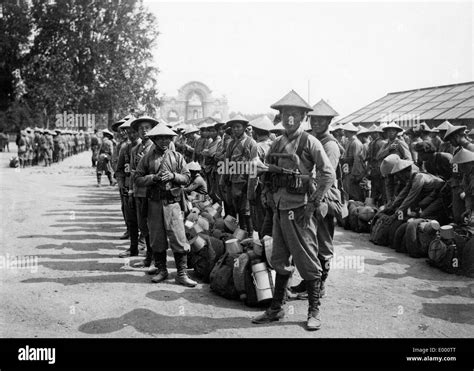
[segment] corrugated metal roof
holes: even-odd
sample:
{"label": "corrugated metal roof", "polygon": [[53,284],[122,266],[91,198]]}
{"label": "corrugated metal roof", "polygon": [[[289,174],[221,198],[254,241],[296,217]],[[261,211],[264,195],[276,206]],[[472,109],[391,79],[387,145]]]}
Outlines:
{"label": "corrugated metal roof", "polygon": [[368,123],[384,121],[389,116],[392,120],[398,117],[413,117],[416,115],[419,120],[443,119],[452,120],[460,118],[471,118],[464,115],[472,116],[472,111],[474,111],[474,82],[466,82],[468,83],[456,84],[390,93],[366,106],[339,120],[336,122],[343,123],[351,122],[360,123]]}
{"label": "corrugated metal roof", "polygon": [[474,109],[471,109],[471,110],[467,112],[459,117],[461,119],[474,119]]}

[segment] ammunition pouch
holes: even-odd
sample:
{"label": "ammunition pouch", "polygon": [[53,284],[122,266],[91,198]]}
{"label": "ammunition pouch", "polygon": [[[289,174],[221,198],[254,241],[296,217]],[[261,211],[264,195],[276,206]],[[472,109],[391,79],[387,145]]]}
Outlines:
{"label": "ammunition pouch", "polygon": [[150,200],[155,201],[164,201],[168,204],[179,202],[181,201],[183,189],[182,187],[175,187],[168,190],[163,189],[159,186],[152,186],[147,189],[147,196]]}
{"label": "ammunition pouch", "polygon": [[308,193],[309,187],[309,179],[304,179],[300,176],[296,174],[283,174],[271,173],[271,188],[272,192],[276,192],[280,188],[286,188],[287,192],[291,194],[304,194]]}

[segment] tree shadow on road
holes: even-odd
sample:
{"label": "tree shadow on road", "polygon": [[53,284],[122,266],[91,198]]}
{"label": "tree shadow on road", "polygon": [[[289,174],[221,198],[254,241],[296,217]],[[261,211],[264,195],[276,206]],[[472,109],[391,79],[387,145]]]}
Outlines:
{"label": "tree shadow on road", "polygon": [[118,331],[128,326],[131,326],[141,333],[146,334],[173,335],[174,334],[195,335],[201,335],[208,334],[220,329],[237,329],[271,327],[293,324],[301,325],[301,322],[280,322],[263,325],[255,325],[251,323],[251,318],[245,317],[237,317],[211,318],[203,316],[170,316],[159,314],[148,309],[139,308],[131,311],[119,317],[102,319],[89,322],[79,326],[78,330],[84,333],[91,334],[104,334]]}
{"label": "tree shadow on road", "polygon": [[457,304],[431,303],[422,303],[423,307],[420,312],[424,315],[433,318],[441,319],[449,322],[474,325],[474,304]]}
{"label": "tree shadow on road", "polygon": [[122,273],[118,274],[113,274],[86,276],[77,276],[54,278],[33,278],[27,279],[20,281],[23,283],[57,283],[66,286],[82,284],[99,283],[118,283],[137,284],[150,283],[150,276],[144,275],[146,274],[141,275]]}
{"label": "tree shadow on road", "polygon": [[419,296],[425,298],[439,298],[445,296],[457,296],[469,298],[474,298],[474,284],[471,284],[464,287],[444,287],[442,286],[438,287],[437,291],[433,290],[418,290],[413,292],[414,295]]}

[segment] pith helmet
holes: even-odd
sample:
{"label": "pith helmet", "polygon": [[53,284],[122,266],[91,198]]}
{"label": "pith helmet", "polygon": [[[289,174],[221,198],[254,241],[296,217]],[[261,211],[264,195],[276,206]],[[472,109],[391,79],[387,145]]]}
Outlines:
{"label": "pith helmet", "polygon": [[395,165],[400,159],[399,155],[395,154],[391,154],[384,158],[380,166],[380,172],[383,177],[385,177],[390,174],[391,174],[392,170]]}
{"label": "pith helmet", "polygon": [[467,128],[466,126],[452,126],[448,128],[446,133],[444,136],[443,140],[446,141],[454,134],[459,132],[462,131],[464,132]]}
{"label": "pith helmet", "polygon": [[159,124],[159,121],[149,116],[141,116],[141,117],[134,119],[131,123],[131,128],[132,128],[137,131],[138,131],[138,127],[141,122],[150,122],[153,128],[154,127],[158,124]]}
{"label": "pith helmet", "polygon": [[249,122],[249,125],[257,129],[265,131],[269,131],[273,129],[275,127],[270,119],[265,115]]}
{"label": "pith helmet", "polygon": [[177,136],[177,134],[172,130],[165,125],[163,124],[159,124],[155,126],[146,134],[147,137],[166,136]]}
{"label": "pith helmet", "polygon": [[201,169],[201,165],[200,167],[199,163],[192,161],[194,162],[191,162],[186,165],[188,170],[193,171],[200,171]]}
{"label": "pith helmet", "polygon": [[270,106],[272,108],[277,110],[281,110],[281,108],[286,107],[292,107],[301,108],[305,110],[306,111],[312,111],[313,109],[310,105],[293,90],[292,90],[278,101]]}
{"label": "pith helmet", "polygon": [[391,172],[391,174],[395,174],[411,166],[414,162],[410,160],[407,160],[401,159],[397,162],[396,163]]}
{"label": "pith helmet", "polygon": [[398,125],[394,122],[390,122],[390,123],[382,128],[383,131],[386,131],[390,129],[394,129],[400,132],[403,132],[403,129]]}
{"label": "pith helmet", "polygon": [[371,133],[370,132],[370,131],[364,127],[360,126],[358,132],[356,134],[357,136],[367,134]]}
{"label": "pith helmet", "polygon": [[344,131],[353,132],[358,132],[359,130],[359,128],[355,126],[352,122],[351,122],[342,126],[342,128]]}
{"label": "pith helmet", "polygon": [[320,101],[313,106],[312,110],[307,115],[311,116],[335,117],[339,114],[326,102],[322,99]]}
{"label": "pith helmet", "polygon": [[246,118],[239,114],[238,114],[232,118],[228,121],[227,122],[227,126],[231,127],[233,123],[240,123],[244,125],[245,126],[247,126],[249,122]]}
{"label": "pith helmet", "polygon": [[455,154],[451,162],[454,164],[460,164],[465,163],[474,162],[474,152],[468,150],[464,148],[463,148]]}

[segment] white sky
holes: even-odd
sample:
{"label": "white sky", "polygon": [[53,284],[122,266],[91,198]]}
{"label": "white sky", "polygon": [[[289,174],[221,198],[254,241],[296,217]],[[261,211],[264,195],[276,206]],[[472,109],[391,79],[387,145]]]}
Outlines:
{"label": "white sky", "polygon": [[208,85],[215,95],[225,94],[229,101],[230,111],[240,111],[244,113],[263,113],[273,111],[268,107],[293,88],[304,98],[308,98],[308,79],[310,83],[310,104],[314,105],[322,97],[339,112],[341,118],[389,92],[469,81],[473,80],[474,47],[473,42],[473,2],[297,2],[190,2],[165,2],[145,0],[145,4],[158,17],[159,36],[155,56],[156,63],[161,72],[159,76],[159,87],[161,94],[174,95],[179,87],[191,80],[200,81]]}

